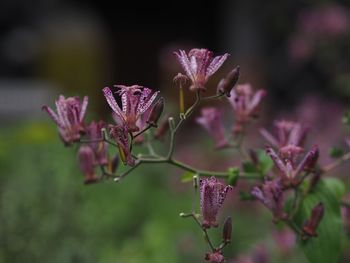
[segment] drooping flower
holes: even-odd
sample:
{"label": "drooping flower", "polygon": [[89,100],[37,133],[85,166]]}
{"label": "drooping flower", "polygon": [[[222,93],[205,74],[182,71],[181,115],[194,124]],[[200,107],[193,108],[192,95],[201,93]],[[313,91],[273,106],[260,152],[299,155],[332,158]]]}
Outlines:
{"label": "drooping flower", "polygon": [[324,215],[324,205],[321,203],[319,203],[312,209],[310,218],[309,218],[303,226],[302,229],[304,238],[311,237],[315,237],[317,236],[317,232],[316,231]]}
{"label": "drooping flower", "polygon": [[266,95],[266,91],[261,89],[255,92],[253,90],[250,84],[241,84],[243,85],[238,85],[233,89],[231,90],[230,95],[228,99],[234,111],[235,117],[235,124],[233,128],[233,135],[238,134],[242,132],[244,124],[246,124],[249,120],[257,115],[258,107],[262,99]]}
{"label": "drooping flower", "polygon": [[62,95],[60,95],[58,100],[55,102],[56,106],[57,114],[49,107],[45,105],[41,108],[48,113],[51,118],[56,124],[58,128],[60,136],[62,140],[67,146],[76,141],[80,140],[82,134],[85,132],[83,120],[86,110],[88,103],[88,98],[89,97],[85,96],[82,103],[78,97],[68,97],[67,99]]}
{"label": "drooping flower", "polygon": [[273,213],[274,221],[276,221],[287,218],[287,214],[283,211],[284,202],[284,198],[282,186],[279,179],[274,179],[276,180],[269,181],[265,181],[261,188],[259,187],[254,187],[251,192],[252,195],[266,206]]}
{"label": "drooping flower", "polygon": [[91,147],[87,145],[84,145],[79,148],[78,155],[78,161],[80,169],[84,174],[85,179],[84,182],[86,184],[95,183],[98,179],[95,174],[95,161],[94,152]]}
{"label": "drooping flower", "polygon": [[297,186],[301,181],[301,175],[303,171],[308,172],[312,171],[315,167],[319,154],[318,146],[314,145],[311,149],[304,157],[299,163],[297,163],[300,152],[301,154],[300,147],[290,145],[292,146],[285,146],[280,154],[280,156],[274,151],[272,147],[266,146],[266,152],[270,157],[273,161],[279,173],[283,185],[287,187],[292,186]]}
{"label": "drooping flower", "polygon": [[136,125],[137,121],[140,117],[143,114],[150,108],[153,102],[157,96],[158,92],[153,93],[151,89],[137,85],[129,86],[119,85],[114,86],[120,89],[117,92],[121,97],[122,108],[120,108],[115,99],[110,88],[106,87],[103,90],[104,95],[108,103],[112,109],[115,113],[118,121],[117,123],[121,125],[125,122],[128,132],[137,132],[141,128]]}
{"label": "drooping flower", "polygon": [[274,121],[274,125],[276,128],[276,136],[273,135],[264,128],[260,129],[261,134],[269,144],[277,149],[289,145],[299,146],[302,147],[306,137],[309,128],[297,122],[287,121],[284,120]]}
{"label": "drooping flower", "polygon": [[183,50],[178,50],[180,51],[174,53],[182,67],[188,77],[192,81],[192,85],[190,87],[191,90],[205,90],[205,86],[210,76],[214,74],[222,65],[229,55],[230,54],[225,53],[224,55],[213,57],[213,52],[206,49],[196,49],[198,48],[190,50],[188,54]]}
{"label": "drooping flower", "polygon": [[108,163],[108,155],[107,151],[108,145],[107,143],[102,141],[102,131],[101,133],[102,128],[106,128],[106,124],[102,121],[97,122],[97,124],[94,120],[91,124],[86,127],[87,138],[91,141],[95,141],[94,142],[89,144],[89,145],[93,150],[95,158],[95,165],[107,165]]}
{"label": "drooping flower", "polygon": [[215,177],[211,177],[204,179],[200,180],[200,200],[201,210],[203,218],[203,227],[208,228],[213,227],[217,227],[218,225],[216,221],[217,215],[227,195],[228,191],[232,189],[232,186],[226,186],[218,181]]}
{"label": "drooping flower", "polygon": [[228,143],[227,139],[225,137],[225,132],[222,120],[221,112],[216,108],[214,107],[205,107],[207,108],[202,108],[201,113],[202,115],[196,119],[196,122],[202,126],[213,138],[215,142],[215,148],[221,148],[225,147]]}
{"label": "drooping flower", "polygon": [[135,161],[130,151],[129,143],[128,130],[126,125],[110,125],[109,127],[109,131],[112,138],[114,138],[119,148],[120,159],[126,164],[130,166],[134,166],[135,165]]}

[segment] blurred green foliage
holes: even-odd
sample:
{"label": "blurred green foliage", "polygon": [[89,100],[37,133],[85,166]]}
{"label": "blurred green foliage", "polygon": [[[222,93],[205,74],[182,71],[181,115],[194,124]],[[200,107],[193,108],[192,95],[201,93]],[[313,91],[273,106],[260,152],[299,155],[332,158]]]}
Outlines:
{"label": "blurred green foliage", "polygon": [[[208,248],[202,237],[202,233],[190,219],[183,219],[178,216],[180,212],[188,212],[192,209],[193,195],[191,188],[192,183],[182,184],[179,171],[172,171],[165,166],[145,166],[139,169],[119,183],[109,182],[87,186],[83,185],[83,178],[76,165],[76,148],[65,149],[57,137],[56,131],[52,125],[38,123],[17,126],[0,132],[0,170],[1,174],[0,195],[0,262],[124,262],[129,263],[152,262],[156,263],[173,262],[202,262],[204,255]],[[257,244],[263,243],[273,255],[272,262],[280,262],[281,258],[271,238],[271,231],[275,227],[271,222],[271,216],[266,210],[252,202],[241,202],[236,210],[230,203],[222,214],[233,216],[233,241],[225,250],[225,255],[229,258],[233,258],[242,253],[248,254]],[[305,262],[299,251],[293,257],[283,258],[284,262]],[[209,231],[215,242],[220,242],[221,228]],[[200,203],[197,196],[196,204]]]}

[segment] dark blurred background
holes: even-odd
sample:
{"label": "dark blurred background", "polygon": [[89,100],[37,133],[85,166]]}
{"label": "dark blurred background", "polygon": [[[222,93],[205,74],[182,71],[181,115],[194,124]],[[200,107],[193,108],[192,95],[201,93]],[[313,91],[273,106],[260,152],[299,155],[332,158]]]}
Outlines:
{"label": "dark blurred background", "polygon": [[[40,109],[43,104],[53,105],[57,94],[90,96],[89,119],[108,118],[109,111],[101,92],[102,87],[117,84],[139,84],[161,91],[168,104],[176,106],[178,93],[172,86],[172,78],[181,69],[171,53],[176,50],[204,46],[217,54],[230,53],[230,58],[209,84],[213,86],[208,92],[215,93],[215,84],[234,65],[241,65],[241,83],[250,82],[254,87],[267,89],[269,95],[264,105],[263,124],[270,125],[275,118],[287,117],[312,123],[315,139],[326,150],[333,142],[341,144],[344,132],[339,121],[348,105],[350,94],[350,1],[307,0],[301,1],[229,1],[146,1],[2,0],[0,4],[0,137],[0,262],[200,262],[205,248],[199,233],[191,224],[178,218],[178,213],[189,208],[192,195],[189,187],[178,182],[178,170],[164,176],[164,168],[153,167],[137,172],[120,186],[112,183],[89,187],[84,187],[75,162],[75,152],[64,149],[56,136],[56,129]],[[232,257],[248,252],[261,241],[274,252],[273,242],[268,233],[271,227],[269,216],[262,220],[266,226],[262,228],[252,222],[252,211],[245,209],[234,218],[236,238],[227,253]],[[286,262],[303,262],[303,258],[297,251],[294,257],[282,258]],[[188,152],[189,160],[202,164],[205,156],[193,158]],[[282,255],[274,253],[271,261],[280,262]],[[191,128],[184,137],[191,138]]]}

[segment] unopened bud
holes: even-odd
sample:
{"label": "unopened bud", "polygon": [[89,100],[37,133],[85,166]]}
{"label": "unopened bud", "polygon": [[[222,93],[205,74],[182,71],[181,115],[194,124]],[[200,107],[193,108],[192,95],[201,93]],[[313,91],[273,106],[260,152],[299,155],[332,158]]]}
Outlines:
{"label": "unopened bud", "polygon": [[95,175],[95,167],[94,165],[95,161],[94,157],[94,153],[91,147],[86,145],[85,146],[81,146],[78,152],[78,161],[80,169],[84,174],[85,180],[84,178],[84,183],[87,184],[93,183],[97,181],[98,180]]}
{"label": "unopened bud", "polygon": [[302,229],[303,234],[304,238],[311,237],[315,237],[317,236],[317,232],[316,231],[324,215],[324,206],[322,203],[318,203],[312,210],[311,215],[311,217],[307,220]]}
{"label": "unopened bud", "polygon": [[230,243],[231,239],[232,227],[232,221],[231,217],[227,217],[227,219],[225,221],[223,229],[223,233],[222,238],[223,236],[223,242],[226,243]]}
{"label": "unopened bud", "polygon": [[319,156],[319,150],[317,145],[314,145],[310,151],[309,151],[305,157],[306,160],[304,169],[307,171],[311,171],[314,170],[315,167]]}
{"label": "unopened bud", "polygon": [[196,190],[198,188],[199,182],[199,178],[198,174],[195,174],[193,177],[193,186]]}
{"label": "unopened bud", "polygon": [[155,104],[152,109],[148,119],[147,122],[148,124],[152,126],[157,127],[157,123],[163,111],[164,107],[164,99],[162,96]]}
{"label": "unopened bud", "polygon": [[259,159],[257,153],[254,149],[249,149],[249,156],[253,164],[256,166],[259,164]]}
{"label": "unopened bud", "polygon": [[112,160],[110,162],[111,172],[114,173],[115,173],[115,172],[117,169],[119,165],[119,156],[116,154]]}
{"label": "unopened bud", "polygon": [[237,66],[227,74],[227,76],[220,81],[217,88],[217,93],[220,94],[224,94],[228,97],[230,97],[230,93],[232,89],[236,84],[238,81],[240,74],[240,68],[241,67]]}
{"label": "unopened bud", "polygon": [[162,140],[169,129],[169,124],[168,119],[167,117],[163,119],[160,124],[159,127],[154,134],[154,138],[160,140]]}
{"label": "unopened bud", "polygon": [[168,120],[170,129],[173,130],[175,129],[175,122],[173,117],[169,117]]}

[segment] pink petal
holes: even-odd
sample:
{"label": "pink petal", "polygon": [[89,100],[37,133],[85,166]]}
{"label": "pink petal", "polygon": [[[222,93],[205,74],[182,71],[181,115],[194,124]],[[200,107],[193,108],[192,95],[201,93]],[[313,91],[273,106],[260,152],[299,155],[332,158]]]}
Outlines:
{"label": "pink petal", "polygon": [[115,113],[119,115],[121,118],[125,118],[123,116],[123,113],[117,103],[109,87],[105,87],[103,90],[104,95],[109,105]]}
{"label": "pink petal", "polygon": [[79,121],[82,122],[85,115],[88,103],[88,96],[84,96],[83,101],[81,107],[81,109],[79,117]]}
{"label": "pink petal", "polygon": [[221,66],[225,61],[229,55],[228,53],[223,54],[225,55],[220,56],[216,56],[212,61],[208,67],[207,69],[206,76],[208,77],[214,74]]}
{"label": "pink petal", "polygon": [[194,77],[194,74],[191,69],[191,64],[187,56],[187,55],[184,50],[179,50],[179,53],[175,52],[174,53],[176,56],[179,62],[182,66],[188,77],[192,79],[192,80],[196,79]]}

